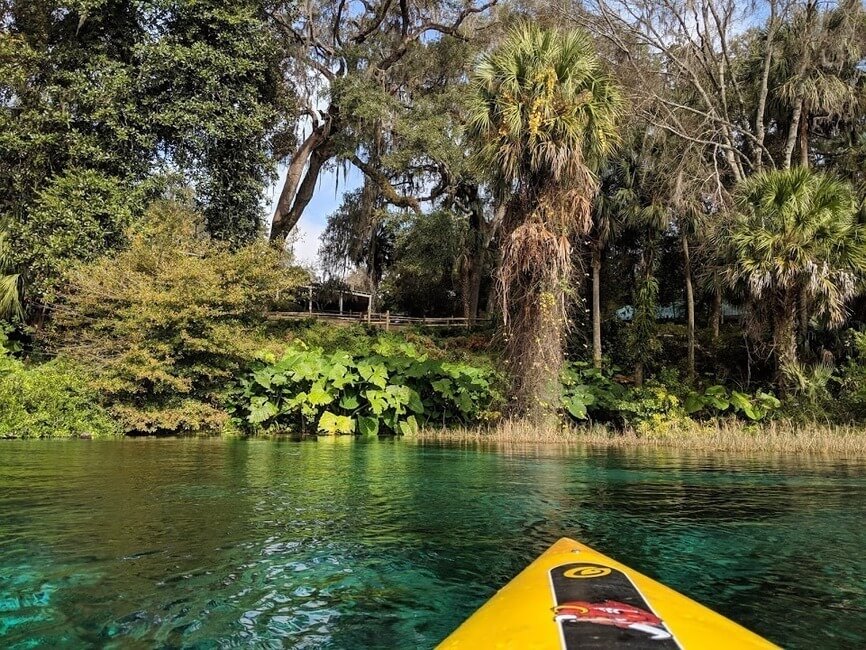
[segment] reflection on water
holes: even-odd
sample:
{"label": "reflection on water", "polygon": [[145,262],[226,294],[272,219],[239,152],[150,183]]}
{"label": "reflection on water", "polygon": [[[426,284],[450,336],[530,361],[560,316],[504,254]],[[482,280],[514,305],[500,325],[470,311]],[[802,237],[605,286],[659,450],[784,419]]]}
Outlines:
{"label": "reflection on water", "polygon": [[182,647],[430,648],[552,541],[563,535],[576,537],[697,599],[787,647],[849,648],[866,646],[866,526],[866,462],[818,456],[793,457],[570,447],[417,445],[405,441],[357,442],[346,439],[294,442],[191,439],[59,442],[17,441],[0,443],[0,646],[18,648],[52,646]]}

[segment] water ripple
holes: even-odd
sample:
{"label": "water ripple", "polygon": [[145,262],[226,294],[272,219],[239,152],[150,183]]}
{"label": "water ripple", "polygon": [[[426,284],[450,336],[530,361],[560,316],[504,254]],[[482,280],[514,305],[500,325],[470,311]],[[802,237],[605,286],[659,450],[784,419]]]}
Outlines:
{"label": "water ripple", "polygon": [[548,447],[494,449],[414,445],[403,441],[378,443],[187,440],[141,440],[110,442],[3,442],[0,450],[0,646],[19,648],[51,646],[205,648],[421,648],[431,647],[558,536],[572,535],[691,595],[788,647],[850,648],[866,646],[866,604],[863,509],[866,504],[866,465],[826,458],[742,457]]}

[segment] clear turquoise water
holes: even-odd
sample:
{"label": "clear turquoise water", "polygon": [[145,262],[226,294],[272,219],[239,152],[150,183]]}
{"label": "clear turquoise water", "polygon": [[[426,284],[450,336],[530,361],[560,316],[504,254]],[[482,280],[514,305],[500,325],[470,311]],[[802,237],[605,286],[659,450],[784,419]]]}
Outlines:
{"label": "clear turquoise water", "polygon": [[866,648],[866,462],[803,457],[697,455],[657,452],[547,448],[488,449],[423,446],[403,441],[355,442],[349,440],[302,442],[195,440],[128,440],[79,442],[13,441],[0,443],[0,647],[163,647],[430,648],[558,536],[574,536],[720,611],[788,648]]}

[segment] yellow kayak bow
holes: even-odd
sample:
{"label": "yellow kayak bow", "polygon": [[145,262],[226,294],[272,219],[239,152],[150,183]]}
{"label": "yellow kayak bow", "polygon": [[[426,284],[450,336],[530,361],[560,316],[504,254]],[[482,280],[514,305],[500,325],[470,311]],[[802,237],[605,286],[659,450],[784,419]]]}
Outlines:
{"label": "yellow kayak bow", "polygon": [[626,650],[764,649],[778,647],[739,625],[665,586],[586,546],[567,538],[562,538],[541,555],[479,609],[438,646],[440,650],[469,649],[554,649],[573,650],[622,648]]}

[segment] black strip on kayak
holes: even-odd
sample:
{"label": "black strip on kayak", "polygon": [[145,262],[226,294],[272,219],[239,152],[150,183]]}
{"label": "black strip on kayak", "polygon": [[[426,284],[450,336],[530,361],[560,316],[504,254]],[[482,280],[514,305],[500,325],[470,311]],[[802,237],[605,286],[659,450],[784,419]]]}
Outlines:
{"label": "black strip on kayak", "polygon": [[613,568],[593,563],[580,562],[561,565],[550,570],[550,577],[555,603],[554,614],[560,628],[565,650],[602,650],[614,648],[669,650],[680,648],[662,620],[657,616],[627,575]]}

